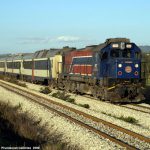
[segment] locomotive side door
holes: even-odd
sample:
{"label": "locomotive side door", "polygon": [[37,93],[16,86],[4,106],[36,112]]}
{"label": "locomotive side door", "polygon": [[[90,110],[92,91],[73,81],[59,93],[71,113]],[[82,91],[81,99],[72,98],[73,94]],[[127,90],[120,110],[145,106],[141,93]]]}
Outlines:
{"label": "locomotive side door", "polygon": [[105,51],[102,55],[101,58],[100,72],[100,77],[105,78],[103,77],[108,77],[108,59],[109,55],[108,57],[108,52]]}

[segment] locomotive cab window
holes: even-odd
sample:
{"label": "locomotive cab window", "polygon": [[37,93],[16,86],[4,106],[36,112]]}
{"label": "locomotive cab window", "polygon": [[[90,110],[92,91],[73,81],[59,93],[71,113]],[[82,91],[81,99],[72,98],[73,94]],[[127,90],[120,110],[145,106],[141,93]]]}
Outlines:
{"label": "locomotive cab window", "polygon": [[122,57],[127,58],[131,58],[131,50],[127,49],[124,49],[122,52]]}
{"label": "locomotive cab window", "polygon": [[140,52],[135,52],[135,57],[136,59],[140,59],[141,55]]}
{"label": "locomotive cab window", "polygon": [[104,60],[108,59],[108,53],[106,52],[104,52],[102,56],[102,60]]}
{"label": "locomotive cab window", "polygon": [[114,58],[119,57],[119,50],[117,49],[113,49],[112,51],[111,49],[110,56]]}

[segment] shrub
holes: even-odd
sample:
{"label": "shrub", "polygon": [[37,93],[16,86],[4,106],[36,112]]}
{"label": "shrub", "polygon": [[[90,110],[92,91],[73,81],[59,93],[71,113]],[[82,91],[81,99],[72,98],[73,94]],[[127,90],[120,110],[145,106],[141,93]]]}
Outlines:
{"label": "shrub", "polygon": [[41,93],[48,94],[52,92],[53,91],[48,88],[50,87],[46,87],[43,89],[42,87],[40,90]]}
{"label": "shrub", "polygon": [[135,124],[139,123],[137,122],[139,121],[134,118],[130,116],[126,117],[122,115],[123,116],[119,116],[119,117],[108,113],[102,112],[101,113],[109,116],[114,118],[122,120],[129,123]]}
{"label": "shrub", "polygon": [[133,124],[137,124],[138,122],[139,121],[134,118],[130,116],[126,117],[122,116],[117,118],[120,119],[126,122],[132,123]]}
{"label": "shrub", "polygon": [[77,105],[88,109],[90,108],[89,104],[79,104]]}
{"label": "shrub", "polygon": [[26,87],[28,86],[24,83],[19,82],[16,84],[22,87]]}
{"label": "shrub", "polygon": [[57,95],[57,93],[53,93],[52,96],[58,98]]}
{"label": "shrub", "polygon": [[15,78],[11,77],[13,78],[5,78],[5,81],[18,85],[23,87],[27,87],[28,86],[24,83],[20,82]]}
{"label": "shrub", "polygon": [[75,99],[71,98],[69,98],[65,101],[72,103],[75,103]]}
{"label": "shrub", "polygon": [[75,103],[75,99],[71,98],[70,99],[71,95],[69,95],[64,92],[62,92],[58,91],[58,92],[52,94],[52,96],[63,100],[71,103]]}

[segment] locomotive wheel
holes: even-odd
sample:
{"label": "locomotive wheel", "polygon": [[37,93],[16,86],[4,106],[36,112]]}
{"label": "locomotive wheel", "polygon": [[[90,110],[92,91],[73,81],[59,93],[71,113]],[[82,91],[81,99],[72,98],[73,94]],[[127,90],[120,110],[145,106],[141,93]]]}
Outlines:
{"label": "locomotive wheel", "polygon": [[66,79],[65,84],[65,91],[68,92],[70,91],[70,81],[67,81]]}
{"label": "locomotive wheel", "polygon": [[76,85],[73,81],[70,85],[70,91],[73,93],[77,92],[76,91]]}
{"label": "locomotive wheel", "polygon": [[128,91],[126,86],[120,86],[116,88],[114,92],[115,94],[120,96],[120,98],[124,98],[128,96]]}
{"label": "locomotive wheel", "polygon": [[97,99],[98,97],[97,91],[95,90],[93,90],[92,95],[93,97]]}
{"label": "locomotive wheel", "polygon": [[93,97],[97,99],[98,98],[99,98],[98,88],[96,86],[92,88],[91,91]]}

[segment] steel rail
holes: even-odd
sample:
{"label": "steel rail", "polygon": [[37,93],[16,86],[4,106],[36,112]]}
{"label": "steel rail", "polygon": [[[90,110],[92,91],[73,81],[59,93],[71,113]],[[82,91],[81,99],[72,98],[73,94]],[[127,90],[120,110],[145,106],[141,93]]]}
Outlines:
{"label": "steel rail", "polygon": [[[120,105],[116,105],[118,106],[126,108],[137,111],[148,114],[150,114],[150,112],[149,112],[142,110],[141,110],[134,108],[129,107],[126,105],[118,104]],[[135,104],[129,104],[140,108],[141,106],[141,108],[150,109],[149,107],[137,105]],[[82,97],[88,98],[92,98],[93,100],[93,97],[87,96],[88,95]],[[94,98],[94,100],[99,100],[95,98]]]}
{"label": "steel rail", "polygon": [[[149,112],[142,110],[141,110],[137,108],[128,107],[127,105],[119,105],[122,107],[126,108],[137,111],[147,114],[150,114],[150,112]],[[136,106],[138,107],[137,104]],[[133,104],[133,106],[134,106],[134,105]],[[139,108],[140,108],[140,107],[139,106]],[[142,107],[141,106],[141,108],[142,108]]]}
{"label": "steel rail", "polygon": [[136,104],[130,104],[132,105],[140,108],[149,109],[150,111],[150,107],[140,105]]}

